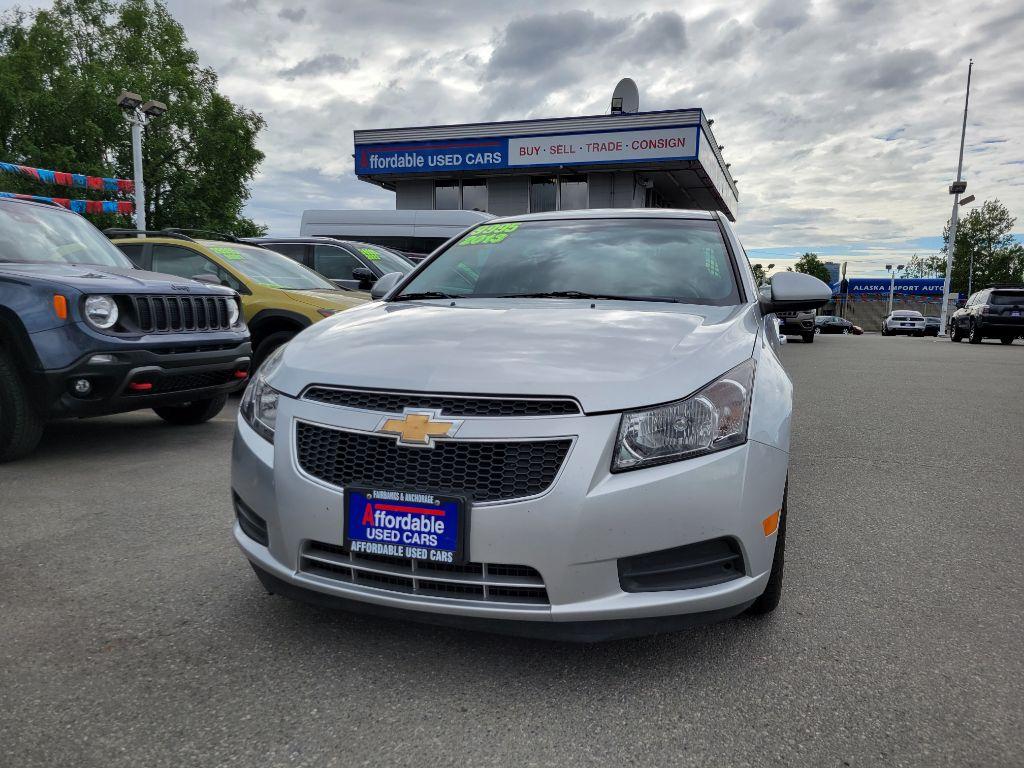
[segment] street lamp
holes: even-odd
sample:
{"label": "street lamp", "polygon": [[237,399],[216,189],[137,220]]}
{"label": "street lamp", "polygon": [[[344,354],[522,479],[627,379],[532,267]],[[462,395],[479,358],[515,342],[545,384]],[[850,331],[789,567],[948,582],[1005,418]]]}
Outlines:
{"label": "street lamp", "polygon": [[894,284],[896,273],[904,269],[904,265],[898,265],[893,270],[893,265],[890,264],[885,267],[890,273],[890,287],[888,305],[888,314],[891,314],[893,310],[893,300]]}
{"label": "street lamp", "polygon": [[940,311],[940,322],[938,335],[943,336],[946,332],[946,318],[949,301],[951,273],[955,248],[958,219],[958,210],[960,203],[960,196],[966,189],[966,181],[962,181],[962,171],[966,126],[968,111],[971,76],[974,59],[970,59],[969,65],[958,164],[956,181],[949,188],[949,193],[954,195],[950,224],[949,239],[947,249],[947,259],[944,284],[942,305]]}
{"label": "street lamp", "polygon": [[164,103],[154,100],[143,101],[140,95],[124,90],[117,99],[117,104],[125,113],[126,119],[131,126],[135,195],[136,229],[146,231],[146,212],[143,182],[142,159],[142,128],[149,124],[150,120],[162,116],[168,109]]}

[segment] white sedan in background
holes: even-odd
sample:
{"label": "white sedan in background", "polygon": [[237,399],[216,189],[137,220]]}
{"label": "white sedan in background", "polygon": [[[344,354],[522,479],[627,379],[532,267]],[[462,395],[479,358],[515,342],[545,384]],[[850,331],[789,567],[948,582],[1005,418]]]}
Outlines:
{"label": "white sedan in background", "polygon": [[883,336],[904,334],[906,335],[923,336],[925,332],[925,319],[920,312],[909,310],[898,310],[890,313],[887,317],[883,319],[881,331]]}

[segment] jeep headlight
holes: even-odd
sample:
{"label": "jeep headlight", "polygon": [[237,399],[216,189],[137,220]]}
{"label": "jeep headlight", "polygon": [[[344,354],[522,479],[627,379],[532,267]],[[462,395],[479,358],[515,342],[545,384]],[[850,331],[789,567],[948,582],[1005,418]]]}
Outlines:
{"label": "jeep headlight", "polygon": [[238,300],[233,297],[228,303],[229,327],[235,326],[239,319],[240,314]]}
{"label": "jeep headlight", "polygon": [[285,345],[281,345],[271,353],[251,378],[243,395],[239,411],[245,422],[262,437],[270,442],[274,441],[277,411],[280,393],[268,385],[267,380],[280,365]]}
{"label": "jeep headlight", "polygon": [[84,314],[89,323],[99,329],[108,329],[114,326],[117,322],[119,314],[116,302],[110,295],[92,295],[86,297],[84,304]]}
{"label": "jeep headlight", "polygon": [[682,400],[655,408],[626,412],[622,416],[611,471],[617,472],[677,461],[739,445],[746,441],[755,363],[751,358],[732,369],[692,395]]}

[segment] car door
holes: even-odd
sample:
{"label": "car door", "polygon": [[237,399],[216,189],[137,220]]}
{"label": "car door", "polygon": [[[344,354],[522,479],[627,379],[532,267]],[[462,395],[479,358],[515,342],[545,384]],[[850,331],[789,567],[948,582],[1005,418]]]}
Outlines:
{"label": "car door", "polygon": [[340,287],[355,290],[359,289],[360,281],[353,277],[353,270],[361,268],[365,268],[364,264],[354,255],[341,246],[318,244],[313,246],[313,269]]}

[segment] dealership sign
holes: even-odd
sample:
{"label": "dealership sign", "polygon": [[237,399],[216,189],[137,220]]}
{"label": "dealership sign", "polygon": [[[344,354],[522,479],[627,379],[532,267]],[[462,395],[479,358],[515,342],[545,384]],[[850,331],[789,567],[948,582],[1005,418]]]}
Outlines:
{"label": "dealership sign", "polygon": [[594,133],[543,135],[524,137],[355,145],[356,175],[400,174],[507,169],[533,167],[696,159],[700,129],[696,126],[681,127],[599,132]]}
{"label": "dealership sign", "polygon": [[[905,278],[895,280],[891,290],[896,293],[919,295],[943,294],[943,278]],[[890,290],[890,280],[883,278],[850,278],[848,282],[848,294],[888,294]],[[840,293],[840,282],[832,283],[833,293]]]}

